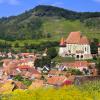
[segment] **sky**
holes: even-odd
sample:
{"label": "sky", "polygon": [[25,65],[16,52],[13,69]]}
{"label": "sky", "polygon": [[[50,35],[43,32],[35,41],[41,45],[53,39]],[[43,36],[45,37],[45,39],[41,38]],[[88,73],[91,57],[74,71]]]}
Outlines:
{"label": "sky", "polygon": [[60,7],[71,10],[81,12],[93,12],[97,11],[100,12],[100,0],[0,0],[0,17],[6,17],[11,16],[18,15],[26,11],[27,10],[31,9],[38,5],[50,5]]}

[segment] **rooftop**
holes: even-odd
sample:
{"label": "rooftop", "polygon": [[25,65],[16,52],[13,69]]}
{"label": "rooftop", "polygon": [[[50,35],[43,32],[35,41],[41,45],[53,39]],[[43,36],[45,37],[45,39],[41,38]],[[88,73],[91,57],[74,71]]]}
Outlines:
{"label": "rooftop", "polygon": [[71,44],[89,44],[89,42],[86,36],[82,36],[81,32],[77,31],[79,32],[71,32],[66,40],[66,43]]}

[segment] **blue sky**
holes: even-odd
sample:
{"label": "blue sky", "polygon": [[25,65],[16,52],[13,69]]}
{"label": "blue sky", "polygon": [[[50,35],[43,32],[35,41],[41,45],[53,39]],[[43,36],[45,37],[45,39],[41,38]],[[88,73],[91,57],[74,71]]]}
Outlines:
{"label": "blue sky", "polygon": [[26,10],[28,10],[38,5],[51,5],[61,7],[72,10],[77,11],[82,11],[80,12],[88,11],[92,11],[92,12],[96,11],[100,11],[100,0],[0,0],[0,17],[7,16],[17,15],[25,11]]}

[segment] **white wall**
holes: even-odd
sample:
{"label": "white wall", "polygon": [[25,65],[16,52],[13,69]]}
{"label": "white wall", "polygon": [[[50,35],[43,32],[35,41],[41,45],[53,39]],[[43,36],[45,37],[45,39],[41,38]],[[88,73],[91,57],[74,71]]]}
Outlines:
{"label": "white wall", "polygon": [[[91,56],[90,45],[86,44],[82,45],[83,44],[66,44],[66,47],[60,47],[59,50],[59,56],[65,57],[66,52],[68,54],[72,54],[79,55],[75,52],[78,51],[83,51],[83,53],[79,53],[80,56],[83,55],[83,59],[87,59],[89,58],[85,58],[84,55],[85,54],[90,54]],[[70,52],[69,53],[69,51],[70,51]],[[76,57],[76,56],[75,55],[75,57]]]}

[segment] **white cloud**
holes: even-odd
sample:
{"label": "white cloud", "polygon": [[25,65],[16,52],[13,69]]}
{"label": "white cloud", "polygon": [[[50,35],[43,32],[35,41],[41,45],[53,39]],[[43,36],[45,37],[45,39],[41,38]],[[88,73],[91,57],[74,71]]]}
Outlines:
{"label": "white cloud", "polygon": [[19,1],[17,0],[0,0],[0,3],[3,4],[16,5],[20,4],[19,3]]}

